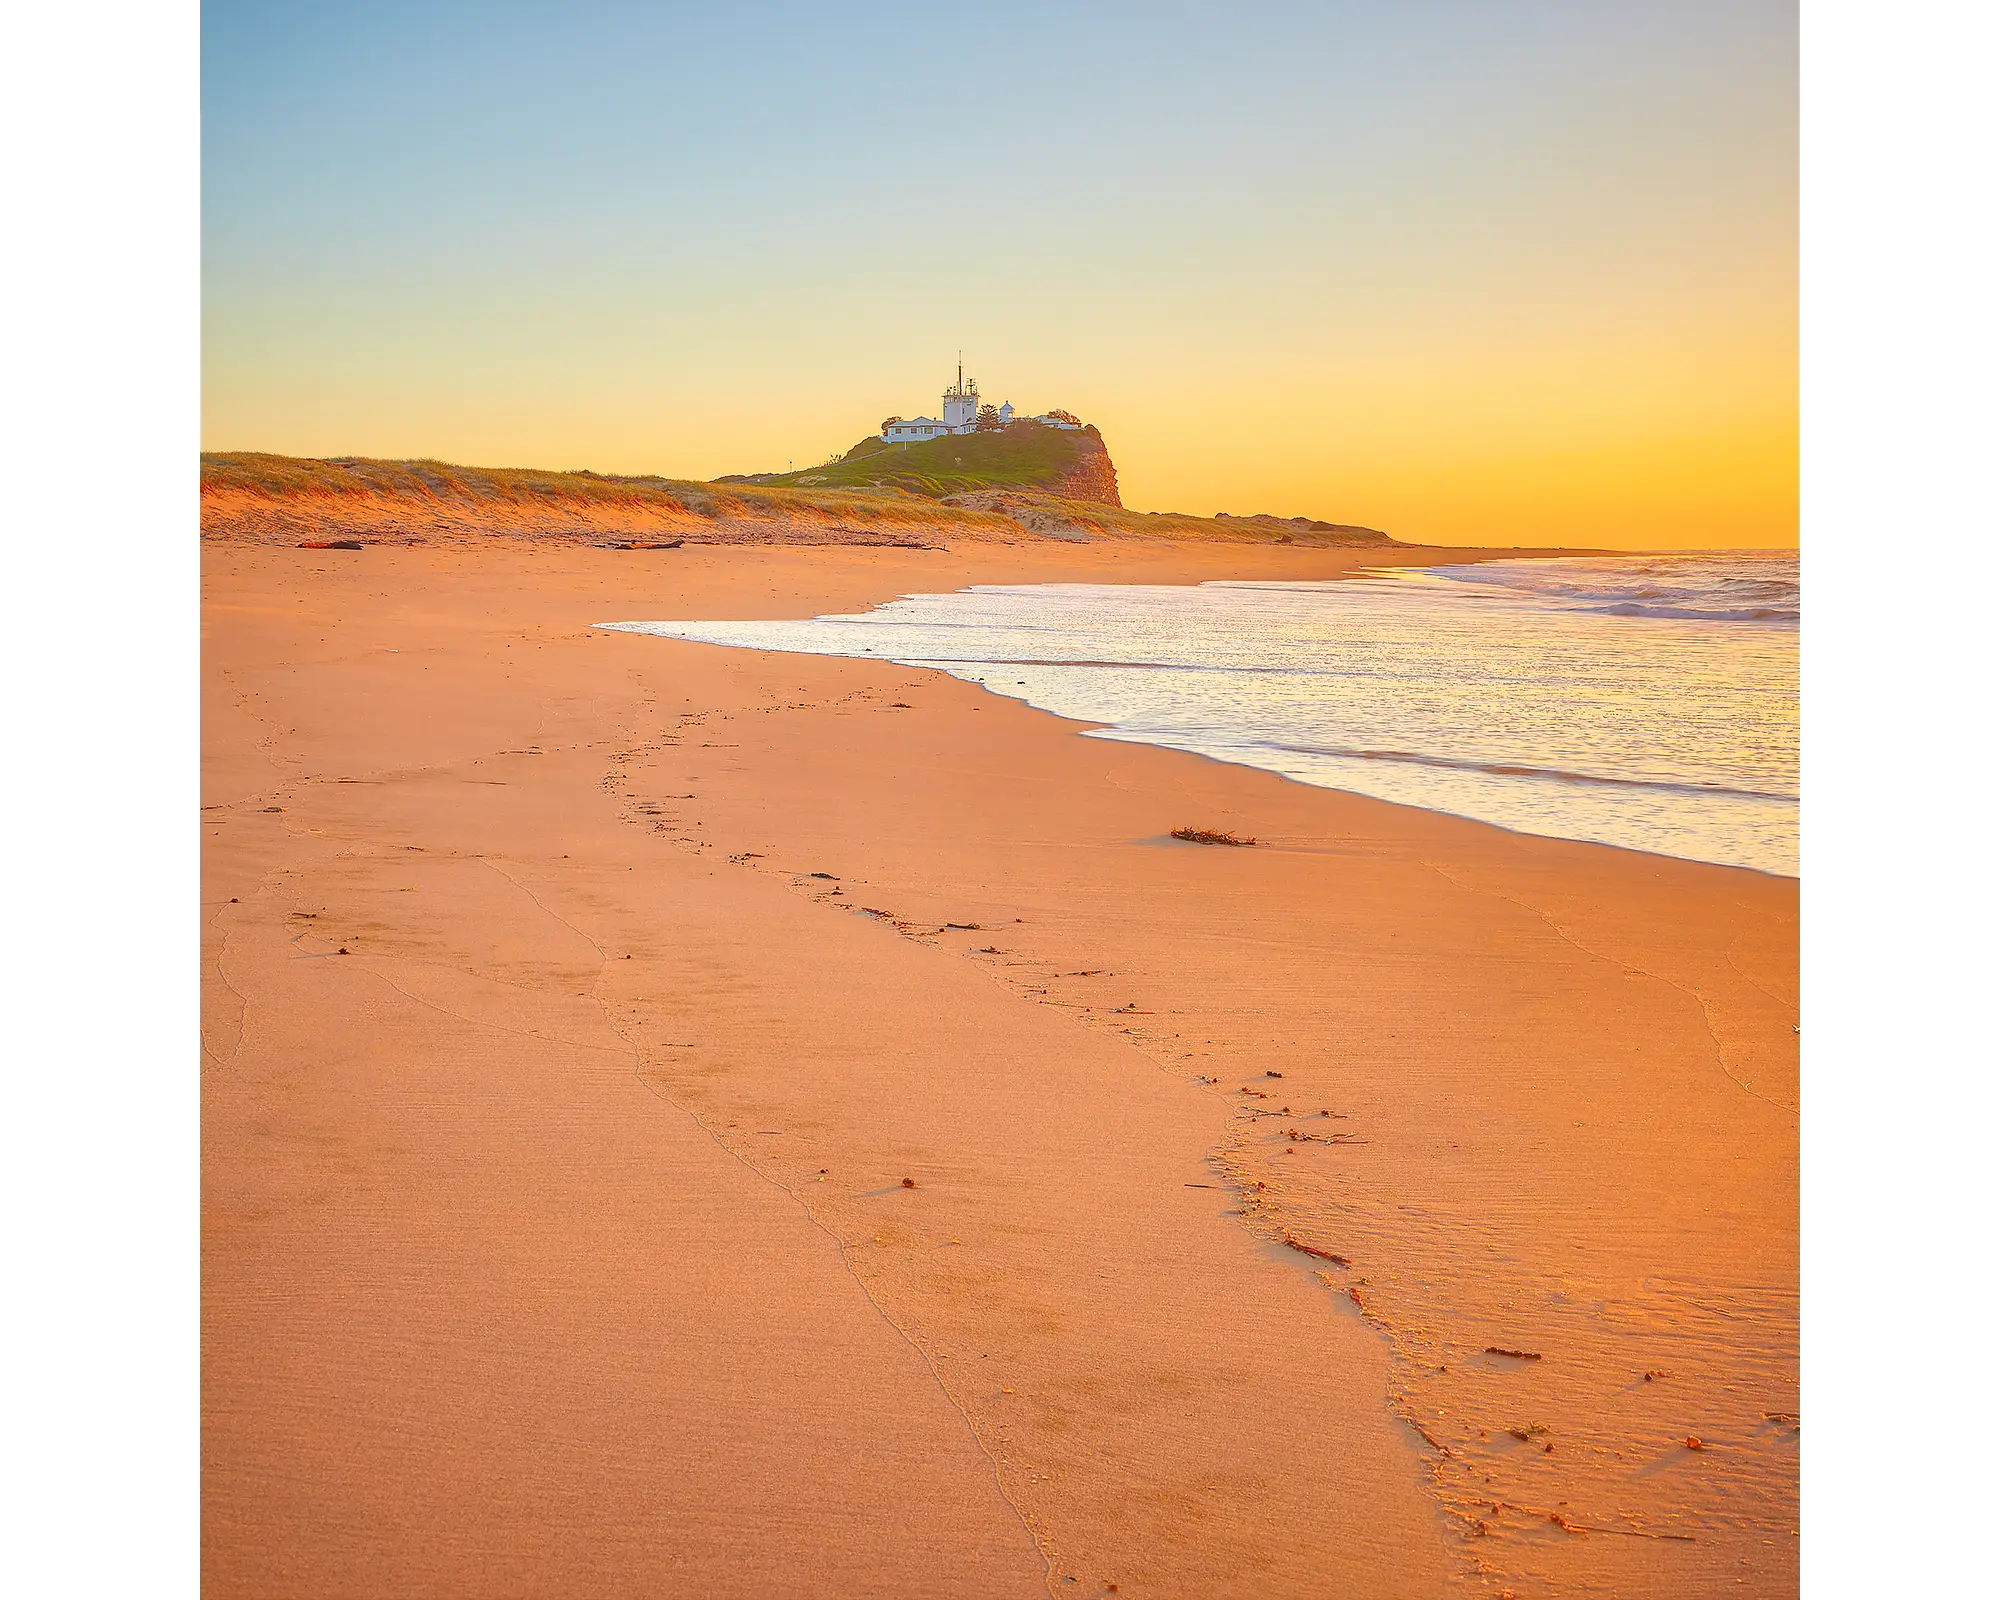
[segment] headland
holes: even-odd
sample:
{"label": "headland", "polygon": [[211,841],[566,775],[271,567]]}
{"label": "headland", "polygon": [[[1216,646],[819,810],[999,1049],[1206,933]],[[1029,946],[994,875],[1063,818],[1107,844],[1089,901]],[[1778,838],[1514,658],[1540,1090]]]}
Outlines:
{"label": "headland", "polygon": [[269,543],[357,539],[370,543],[490,545],[495,536],[544,542],[895,545],[1053,540],[1082,543],[1105,539],[1256,545],[1393,546],[1383,531],[1300,517],[1136,513],[1121,506],[1110,451],[1095,427],[1050,428],[1026,419],[1001,428],[897,444],[870,437],[831,463],[802,472],[735,475],[710,481],[533,469],[465,467],[431,460],[305,459],[250,452],[203,453],[201,483],[204,538]]}

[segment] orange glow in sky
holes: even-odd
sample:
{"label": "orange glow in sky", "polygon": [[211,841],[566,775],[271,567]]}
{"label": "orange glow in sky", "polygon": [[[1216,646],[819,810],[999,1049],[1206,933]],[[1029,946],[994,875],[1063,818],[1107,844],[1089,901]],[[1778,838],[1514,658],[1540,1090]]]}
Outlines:
{"label": "orange glow in sky", "polygon": [[1308,515],[1422,540],[1653,547],[1792,545],[1797,535],[1796,17],[1791,6],[1696,1],[1618,8],[1546,3],[966,9],[893,30],[836,7],[589,7],[555,27],[542,9],[365,6],[320,15],[225,3],[204,8],[204,447],[704,476],[807,465],[856,442],[888,414],[933,413],[960,348],[989,400],[1074,411],[1102,428],[1133,508]]}

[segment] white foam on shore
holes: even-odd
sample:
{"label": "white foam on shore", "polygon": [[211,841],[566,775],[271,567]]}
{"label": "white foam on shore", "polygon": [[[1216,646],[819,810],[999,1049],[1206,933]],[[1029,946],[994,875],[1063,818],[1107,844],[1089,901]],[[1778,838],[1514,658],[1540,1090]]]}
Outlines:
{"label": "white foam on shore", "polygon": [[1280,773],[1298,781],[1465,816],[1522,832],[1597,842],[1796,877],[1798,869],[1798,568],[1795,554],[1752,553],[1509,561],[1386,571],[1328,582],[1222,582],[1179,587],[1072,584],[977,587],[949,594],[907,596],[863,614],[784,622],[626,622],[605,627],[721,645],[869,658],[937,669],[1071,719],[1104,724],[1085,736],[1161,745]]}

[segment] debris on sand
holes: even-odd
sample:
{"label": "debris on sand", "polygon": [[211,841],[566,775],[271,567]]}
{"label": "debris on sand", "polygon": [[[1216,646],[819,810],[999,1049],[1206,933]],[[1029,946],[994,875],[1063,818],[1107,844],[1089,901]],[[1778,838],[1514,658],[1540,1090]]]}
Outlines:
{"label": "debris on sand", "polygon": [[1172,830],[1169,837],[1186,842],[1243,847],[1259,843],[1255,838],[1239,837],[1230,832],[1199,828],[1183,825]]}
{"label": "debris on sand", "polygon": [[1543,1359],[1541,1353],[1493,1346],[1485,1347],[1484,1353],[1522,1361],[1539,1361]]}
{"label": "debris on sand", "polygon": [[1284,1236],[1284,1243],[1295,1250],[1313,1257],[1326,1260],[1338,1266],[1346,1268],[1351,1266],[1351,1261],[1345,1257],[1325,1249],[1306,1243],[1287,1231]]}

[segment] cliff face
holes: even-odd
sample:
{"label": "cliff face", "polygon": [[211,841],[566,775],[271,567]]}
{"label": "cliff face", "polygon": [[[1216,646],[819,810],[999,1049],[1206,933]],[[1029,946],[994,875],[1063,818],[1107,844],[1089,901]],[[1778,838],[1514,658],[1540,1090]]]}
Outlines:
{"label": "cliff face", "polygon": [[1123,509],[1117,485],[1116,470],[1102,439],[1095,428],[1091,427],[1081,436],[1080,447],[1074,461],[1052,487],[1052,492],[1060,498],[1106,505]]}

